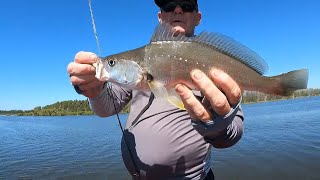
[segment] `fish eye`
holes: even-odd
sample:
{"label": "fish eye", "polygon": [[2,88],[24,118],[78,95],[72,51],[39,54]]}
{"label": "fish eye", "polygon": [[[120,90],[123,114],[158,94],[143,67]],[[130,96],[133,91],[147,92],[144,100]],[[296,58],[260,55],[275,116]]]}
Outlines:
{"label": "fish eye", "polygon": [[116,61],[114,60],[109,60],[108,62],[109,66],[113,67],[116,63]]}

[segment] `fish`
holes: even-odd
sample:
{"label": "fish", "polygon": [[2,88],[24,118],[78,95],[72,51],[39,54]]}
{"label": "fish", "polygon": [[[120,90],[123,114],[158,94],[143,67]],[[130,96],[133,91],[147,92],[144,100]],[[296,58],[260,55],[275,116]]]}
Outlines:
{"label": "fish", "polygon": [[306,89],[307,87],[309,74],[308,69],[301,69],[292,71],[274,76],[264,76],[268,69],[268,65],[265,60],[252,50],[232,38],[219,33],[203,31],[196,36],[191,37],[187,37],[175,31],[173,27],[166,23],[160,23],[155,29],[151,38],[150,43],[138,48],[107,56],[101,59],[94,65],[96,68],[96,78],[116,84],[122,87],[134,90],[149,91],[153,92],[156,98],[161,98],[166,100],[180,109],[185,109],[179,96],[174,89],[176,84],[184,84],[191,89],[197,91],[197,87],[194,85],[190,76],[190,72],[195,69],[199,69],[208,75],[210,69],[218,69],[223,71],[236,81],[242,91],[254,91],[283,96],[288,96],[298,89]]}

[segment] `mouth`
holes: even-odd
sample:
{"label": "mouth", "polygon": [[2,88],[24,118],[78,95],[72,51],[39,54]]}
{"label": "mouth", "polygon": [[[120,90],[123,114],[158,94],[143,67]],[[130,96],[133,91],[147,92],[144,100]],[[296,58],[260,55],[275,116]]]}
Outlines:
{"label": "mouth", "polygon": [[183,23],[183,22],[179,20],[176,20],[172,21],[172,23]]}

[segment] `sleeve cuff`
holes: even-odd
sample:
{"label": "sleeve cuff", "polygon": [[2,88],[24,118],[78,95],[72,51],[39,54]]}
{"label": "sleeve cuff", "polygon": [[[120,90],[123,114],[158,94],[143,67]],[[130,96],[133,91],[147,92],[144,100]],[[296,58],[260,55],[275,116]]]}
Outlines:
{"label": "sleeve cuff", "polygon": [[212,120],[205,122],[198,120],[192,120],[192,124],[197,131],[202,135],[206,137],[214,138],[214,137],[218,136],[220,132],[224,130],[231,124],[238,112],[240,107],[242,97],[239,102],[236,105],[232,106],[230,112],[224,116],[219,116],[217,113],[213,112],[213,120]]}

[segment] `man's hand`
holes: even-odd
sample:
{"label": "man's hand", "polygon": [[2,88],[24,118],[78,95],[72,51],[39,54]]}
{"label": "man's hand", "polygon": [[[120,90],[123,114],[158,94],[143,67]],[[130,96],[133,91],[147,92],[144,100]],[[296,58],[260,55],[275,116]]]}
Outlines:
{"label": "man's hand", "polygon": [[194,95],[190,89],[184,85],[180,84],[176,85],[175,88],[177,92],[180,96],[185,107],[192,119],[196,120],[200,120],[204,122],[214,120],[209,108],[211,107],[219,116],[224,116],[230,112],[232,105],[236,105],[240,101],[241,97],[241,89],[233,79],[228,75],[222,71],[216,69],[212,69],[207,77],[202,71],[198,70],[194,70],[190,73],[192,78],[193,82],[202,93],[205,97],[204,101],[200,102]]}
{"label": "man's hand", "polygon": [[89,52],[81,52],[83,51],[76,53],[74,62],[69,63],[68,68],[67,66],[67,71],[70,75],[70,80],[71,82],[74,86],[78,86],[80,90],[81,90],[83,95],[89,98],[93,98],[99,95],[103,87],[104,82],[103,81],[99,81],[95,76],[96,70],[92,65],[94,63],[98,60],[98,58],[96,54]]}

